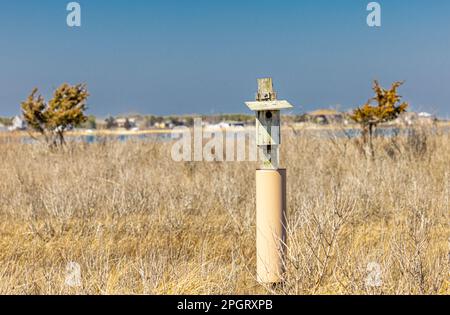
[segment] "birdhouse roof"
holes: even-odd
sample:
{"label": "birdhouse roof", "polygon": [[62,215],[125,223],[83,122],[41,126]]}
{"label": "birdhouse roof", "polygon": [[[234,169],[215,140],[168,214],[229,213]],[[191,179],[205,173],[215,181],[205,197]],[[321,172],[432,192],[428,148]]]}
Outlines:
{"label": "birdhouse roof", "polygon": [[293,108],[293,107],[288,101],[282,100],[280,101],[276,100],[274,101],[262,101],[246,102],[246,104],[249,108],[250,110],[255,111],[279,110]]}

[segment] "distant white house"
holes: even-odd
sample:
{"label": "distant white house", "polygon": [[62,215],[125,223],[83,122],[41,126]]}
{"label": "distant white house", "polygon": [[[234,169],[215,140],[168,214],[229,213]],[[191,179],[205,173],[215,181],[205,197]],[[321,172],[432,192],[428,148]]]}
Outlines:
{"label": "distant white house", "polygon": [[217,124],[207,126],[207,129],[214,130],[238,129],[242,129],[245,127],[245,123],[241,122],[231,121],[223,121]]}
{"label": "distant white house", "polygon": [[431,114],[426,112],[422,112],[418,114],[419,117],[424,118],[431,118],[435,117]]}
{"label": "distant white house", "polygon": [[0,132],[4,132],[8,130],[8,127],[7,129],[5,125],[4,127],[4,125],[0,123]]}
{"label": "distant white house", "polygon": [[431,114],[426,112],[422,112],[418,114],[418,117],[419,123],[424,124],[431,124],[437,121],[438,120],[436,115]]}
{"label": "distant white house", "polygon": [[15,116],[12,121],[12,125],[8,128],[10,132],[11,131],[15,131],[24,130],[26,129],[26,124],[24,120],[19,116]]}
{"label": "distant white house", "polygon": [[124,128],[131,129],[137,127],[135,118],[118,118],[117,117],[116,122],[119,128]]}
{"label": "distant white house", "polygon": [[407,125],[422,124],[432,124],[437,119],[436,116],[425,112],[418,113],[412,112],[405,112],[400,115],[396,122],[399,123]]}
{"label": "distant white house", "polygon": [[245,127],[245,124],[243,122],[231,121],[225,121],[218,124],[223,128],[236,128]]}

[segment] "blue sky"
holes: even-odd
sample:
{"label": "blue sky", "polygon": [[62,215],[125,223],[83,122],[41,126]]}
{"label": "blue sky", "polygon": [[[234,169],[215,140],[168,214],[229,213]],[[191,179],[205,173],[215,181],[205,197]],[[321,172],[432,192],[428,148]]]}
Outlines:
{"label": "blue sky", "polygon": [[61,83],[87,82],[90,91],[89,112],[98,115],[138,112],[146,114],[172,114],[248,112],[243,102],[254,98],[257,77],[273,76],[280,98],[287,99],[296,106],[296,113],[319,108],[339,107],[344,110],[362,104],[372,95],[371,81],[378,78],[385,86],[396,80],[406,80],[405,85],[400,91],[415,110],[432,112],[444,117],[450,117],[450,0],[389,0],[379,1],[382,7],[382,25],[380,29],[369,28],[366,23],[368,0],[310,0],[306,1],[268,0],[154,0],[80,0],[82,11],[82,27],[74,30],[66,25],[66,7],[68,0],[17,0],[0,2],[0,117],[19,114],[19,103],[37,86],[46,98]]}

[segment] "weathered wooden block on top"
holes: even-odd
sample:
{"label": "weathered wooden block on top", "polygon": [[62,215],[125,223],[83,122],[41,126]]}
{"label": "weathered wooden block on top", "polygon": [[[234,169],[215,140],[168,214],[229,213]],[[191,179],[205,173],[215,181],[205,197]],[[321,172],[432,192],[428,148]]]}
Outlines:
{"label": "weathered wooden block on top", "polygon": [[276,93],[273,88],[273,83],[272,78],[261,78],[263,79],[258,79],[258,91],[256,95],[256,100],[259,101],[263,101],[276,100],[277,96]]}

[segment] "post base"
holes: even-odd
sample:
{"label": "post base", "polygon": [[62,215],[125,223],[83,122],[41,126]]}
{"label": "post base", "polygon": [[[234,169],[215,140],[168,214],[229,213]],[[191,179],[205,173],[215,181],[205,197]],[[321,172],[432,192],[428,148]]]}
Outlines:
{"label": "post base", "polygon": [[260,283],[269,284],[280,283],[284,281],[286,246],[286,169],[280,169],[278,170],[256,170],[256,204],[257,220],[256,224],[257,228],[256,236],[257,246],[257,278]]}

